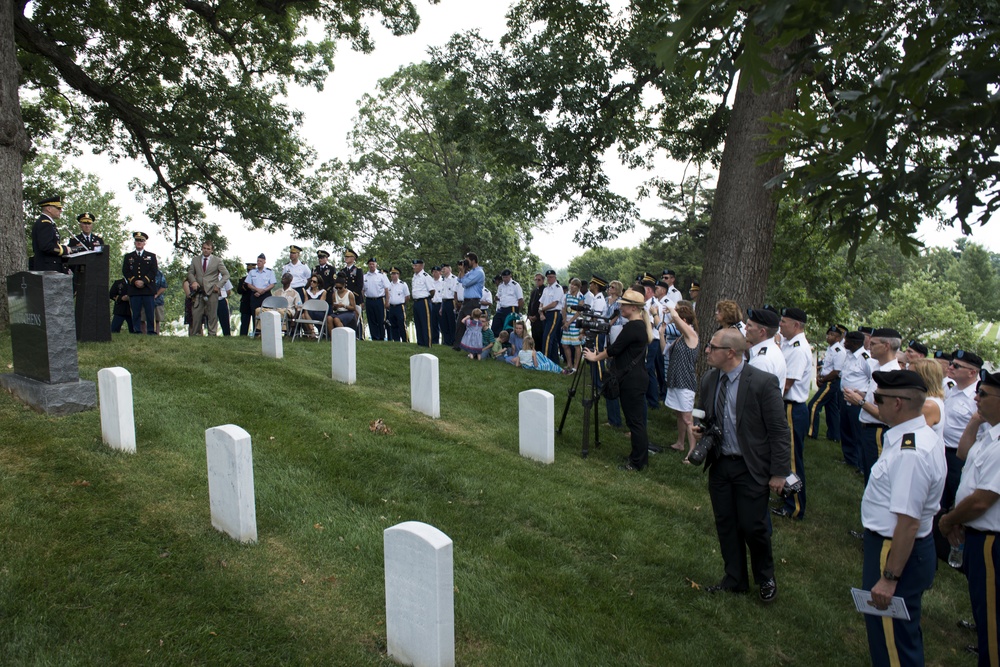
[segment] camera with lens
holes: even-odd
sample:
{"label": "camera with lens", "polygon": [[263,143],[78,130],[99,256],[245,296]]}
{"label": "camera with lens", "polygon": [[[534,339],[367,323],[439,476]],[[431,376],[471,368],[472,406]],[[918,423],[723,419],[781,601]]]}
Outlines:
{"label": "camera with lens", "polygon": [[701,421],[702,436],[693,449],[689,454],[687,458],[690,463],[694,465],[702,465],[709,453],[716,447],[721,447],[722,439],[722,434],[721,430],[714,420],[705,421],[705,414],[703,410],[692,410],[692,416]]}
{"label": "camera with lens", "polygon": [[608,334],[611,328],[609,319],[600,314],[594,312],[588,304],[584,303],[580,303],[570,306],[570,309],[579,313],[574,323],[578,327],[589,336],[596,336],[602,334]]}
{"label": "camera with lens", "polygon": [[791,473],[785,478],[784,485],[781,491],[781,496],[787,497],[802,490],[803,486],[802,480],[794,473]]}
{"label": "camera with lens", "polygon": [[468,268],[469,266],[469,262],[468,260],[463,258],[458,261],[458,265],[464,268]]}

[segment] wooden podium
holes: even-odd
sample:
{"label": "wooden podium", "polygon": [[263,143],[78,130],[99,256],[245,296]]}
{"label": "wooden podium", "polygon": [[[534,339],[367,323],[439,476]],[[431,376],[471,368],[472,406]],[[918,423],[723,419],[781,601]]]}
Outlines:
{"label": "wooden podium", "polygon": [[77,253],[69,256],[65,264],[72,270],[75,276],[76,297],[75,314],[77,340],[83,342],[108,342],[112,340],[111,333],[109,287],[109,258],[106,247],[100,249]]}

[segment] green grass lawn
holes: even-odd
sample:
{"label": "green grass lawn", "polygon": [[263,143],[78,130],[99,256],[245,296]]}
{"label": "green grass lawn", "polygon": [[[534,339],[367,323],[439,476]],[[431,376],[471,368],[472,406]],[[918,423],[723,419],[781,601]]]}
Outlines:
{"label": "green grass lawn", "polygon": [[[860,584],[861,549],[848,530],[859,528],[860,479],[839,464],[839,444],[808,440],[806,457],[810,501],[806,522],[775,524],[774,545],[780,599],[766,608],[750,596],[711,596],[692,586],[715,584],[723,572],[704,475],[671,452],[652,457],[648,471],[629,475],[614,468],[629,446],[623,434],[604,428],[601,447],[584,460],[579,455],[582,409],[576,400],[550,466],[518,457],[517,392],[538,387],[555,393],[558,419],[570,379],[492,362],[475,363],[446,348],[434,349],[440,359],[441,419],[433,420],[409,411],[408,357],[418,348],[403,344],[359,343],[357,385],[345,386],[331,381],[328,344],[286,343],[284,360],[263,359],[259,342],[243,339],[152,338],[120,335],[112,343],[80,345],[81,376],[92,381],[101,367],[122,366],[132,372],[138,452],[128,456],[102,445],[98,411],[57,419],[34,413],[6,393],[0,398],[0,665],[386,665],[382,530],[411,519],[435,525],[454,540],[456,655],[458,665],[867,665],[864,623],[851,604],[849,588]],[[239,425],[252,435],[259,544],[240,545],[210,527],[204,430],[227,422]],[[955,620],[971,617],[964,580],[945,566],[925,598],[923,628],[929,665],[972,665],[975,660],[961,650],[976,637],[955,627]],[[674,418],[663,408],[650,414],[651,438],[662,445],[674,441]],[[382,417],[395,434],[372,435],[368,423]],[[10,365],[10,337],[0,336],[0,364]]]}

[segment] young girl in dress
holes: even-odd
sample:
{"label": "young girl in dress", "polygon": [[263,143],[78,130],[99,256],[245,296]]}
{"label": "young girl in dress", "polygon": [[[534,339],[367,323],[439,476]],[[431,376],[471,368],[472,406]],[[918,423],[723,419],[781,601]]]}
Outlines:
{"label": "young girl in dress", "polygon": [[574,278],[570,281],[569,292],[565,298],[561,341],[563,346],[563,350],[567,363],[566,373],[573,373],[578,366],[580,361],[582,346],[581,332],[576,322],[580,313],[572,307],[584,302],[584,298],[581,294],[581,282],[578,278]]}
{"label": "young girl in dress", "polygon": [[550,360],[542,353],[536,352],[533,338],[528,336],[523,339],[522,348],[515,360],[514,365],[520,367],[529,369],[561,373],[562,371],[558,364]]}
{"label": "young girl in dress", "polygon": [[462,349],[468,352],[468,359],[480,360],[483,350],[483,333],[482,312],[479,308],[475,308],[471,314],[462,319],[462,323],[467,327],[460,344]]}

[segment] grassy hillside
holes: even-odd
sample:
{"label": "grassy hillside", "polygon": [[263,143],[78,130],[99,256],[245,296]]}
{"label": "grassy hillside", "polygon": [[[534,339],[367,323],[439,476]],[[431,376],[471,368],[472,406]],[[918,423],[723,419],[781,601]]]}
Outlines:
{"label": "grassy hillside", "polygon": [[[83,344],[80,349],[81,375],[93,381],[99,368],[123,365],[133,376],[138,453],[130,457],[102,446],[98,411],[58,419],[36,414],[5,393],[0,400],[0,665],[150,664],[155,665],[390,665],[385,649],[382,530],[407,519],[429,522],[454,539],[456,654],[459,665],[867,665],[864,625],[851,606],[849,587],[860,584],[861,544],[846,532],[859,526],[860,480],[837,463],[839,444],[807,441],[810,509],[805,523],[776,523],[774,541],[780,599],[766,608],[753,597],[709,596],[691,585],[716,583],[723,573],[704,476],[671,452],[653,457],[648,471],[629,475],[614,468],[629,446],[623,434],[604,428],[602,446],[585,459],[579,458],[581,409],[577,398],[550,467],[518,457],[517,393],[530,387],[553,391],[560,416],[570,379],[471,360],[439,347],[442,418],[434,421],[409,411],[408,345],[364,343],[358,347],[358,384],[350,387],[331,382],[328,344],[285,343],[285,360],[263,359],[259,342],[243,339],[152,338],[122,335],[109,344]],[[229,422],[245,428],[253,438],[259,544],[242,546],[215,531],[209,521],[204,429]],[[944,567],[925,599],[924,631],[930,665],[975,664],[961,649],[975,637],[954,627],[956,619],[970,616],[963,578]],[[673,418],[662,408],[651,414],[651,436],[658,443],[673,442]],[[370,434],[368,423],[382,417],[395,434]],[[10,365],[10,338],[0,336],[0,364]]]}

